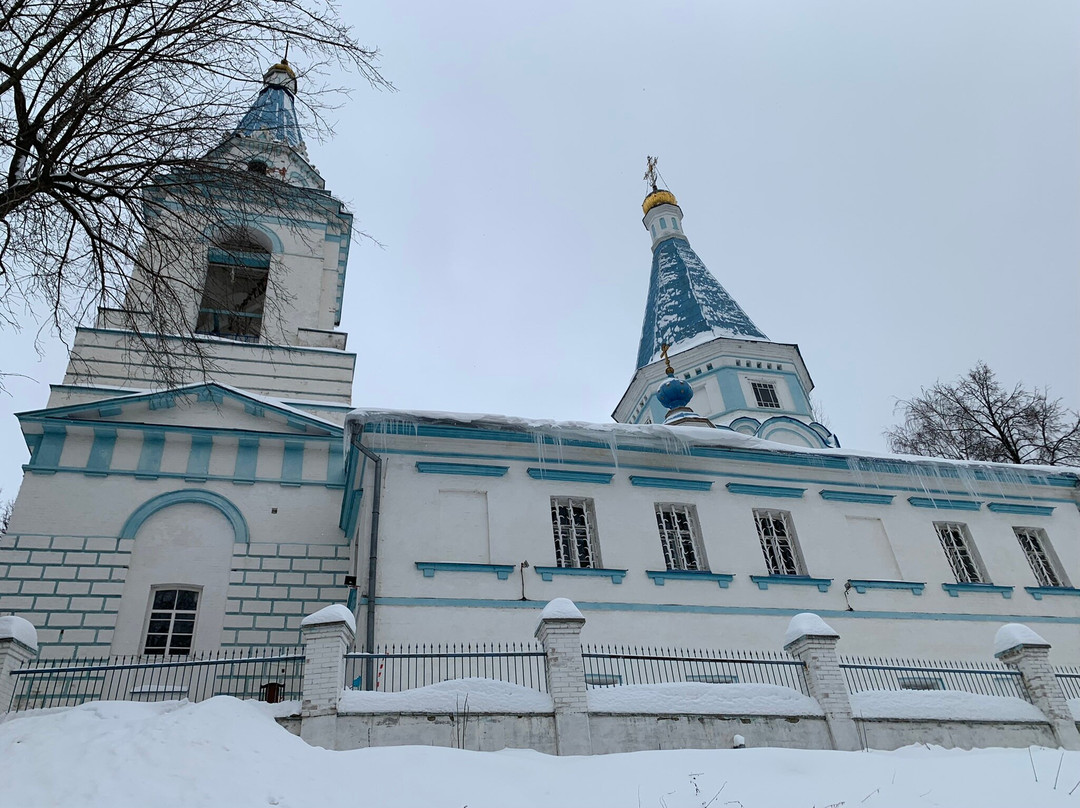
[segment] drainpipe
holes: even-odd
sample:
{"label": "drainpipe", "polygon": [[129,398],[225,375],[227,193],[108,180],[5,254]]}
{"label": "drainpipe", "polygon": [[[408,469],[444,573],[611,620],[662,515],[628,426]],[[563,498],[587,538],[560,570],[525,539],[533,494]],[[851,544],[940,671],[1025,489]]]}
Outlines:
{"label": "drainpipe", "polygon": [[[381,493],[381,470],[382,458],[366,447],[358,440],[354,440],[353,445],[368,458],[373,461],[374,474],[369,550],[369,564],[368,568],[365,649],[368,654],[374,653],[375,643],[375,609],[378,551],[378,539]],[[368,657],[365,661],[364,680],[364,690],[374,690],[374,660]]]}

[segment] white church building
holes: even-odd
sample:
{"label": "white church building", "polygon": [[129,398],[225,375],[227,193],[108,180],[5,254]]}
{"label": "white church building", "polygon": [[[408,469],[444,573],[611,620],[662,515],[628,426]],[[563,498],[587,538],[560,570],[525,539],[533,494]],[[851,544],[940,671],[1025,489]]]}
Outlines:
{"label": "white church building", "polygon": [[654,186],[642,205],[653,258],[637,367],[608,424],[537,422],[498,416],[350,409],[355,359],[338,327],[352,221],[309,161],[294,111],[295,77],[285,63],[269,69],[263,90],[218,155],[277,175],[305,205],[286,216],[235,217],[235,226],[192,247],[187,259],[206,280],[189,298],[185,316],[213,367],[177,387],[163,386],[123,313],[106,311],[75,335],[67,372],[44,408],[18,415],[31,454],[8,532],[0,541],[0,614],[19,614],[35,624],[43,657],[189,653],[194,650],[299,644],[301,618],[330,603],[347,603],[358,618],[357,646],[529,638],[539,606],[557,597],[571,597],[589,618],[584,637],[591,642],[772,649],[793,614],[810,611],[825,617],[858,653],[923,657],[983,657],[1001,623],[1024,622],[1048,639],[1060,664],[1080,660],[1080,476],[1068,470],[874,456],[842,449],[836,435],[814,419],[808,398],[814,385],[797,345],[771,341],[722,287],[691,248],[675,196]]}

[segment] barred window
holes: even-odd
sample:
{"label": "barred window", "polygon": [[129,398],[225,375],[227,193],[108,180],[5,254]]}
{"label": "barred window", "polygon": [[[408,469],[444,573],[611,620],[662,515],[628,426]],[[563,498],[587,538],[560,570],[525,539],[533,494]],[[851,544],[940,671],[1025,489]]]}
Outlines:
{"label": "barred window", "polygon": [[947,559],[958,583],[986,583],[985,575],[967,527],[964,523],[944,522],[935,522],[935,527]]}
{"label": "barred window", "polygon": [[750,384],[756,400],[756,405],[761,408],[781,408],[781,407],[775,387],[772,383],[760,382],[755,381]]}
{"label": "barred window", "polygon": [[601,567],[595,524],[595,519],[592,499],[565,497],[551,497],[551,512],[557,567],[596,568]]}
{"label": "barred window", "polygon": [[1040,528],[1014,527],[1014,532],[1040,587],[1060,587],[1069,585],[1066,580],[1058,560],[1050,544],[1045,530]]}
{"label": "barred window", "polygon": [[194,589],[176,588],[161,588],[153,591],[144,651],[147,655],[188,655],[191,650],[200,591]]}
{"label": "barred window", "polygon": [[805,566],[799,552],[790,513],[785,511],[766,509],[754,509],[754,516],[765,560],[770,574],[775,575],[806,575]]}
{"label": "barred window", "polygon": [[670,570],[702,570],[707,569],[700,543],[700,528],[694,506],[682,504],[665,504],[657,503],[654,508],[666,566]]}

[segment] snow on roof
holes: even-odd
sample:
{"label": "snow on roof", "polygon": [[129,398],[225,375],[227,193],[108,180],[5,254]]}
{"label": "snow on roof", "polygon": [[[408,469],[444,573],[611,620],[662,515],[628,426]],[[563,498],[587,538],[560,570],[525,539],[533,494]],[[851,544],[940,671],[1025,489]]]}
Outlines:
{"label": "snow on roof", "polygon": [[784,636],[784,642],[785,646],[804,636],[818,636],[837,637],[841,636],[818,615],[814,613],[801,613],[792,617]]}
{"label": "snow on roof", "polygon": [[347,432],[356,431],[366,423],[386,423],[402,430],[423,424],[463,427],[511,432],[523,432],[548,436],[556,440],[590,440],[607,444],[614,450],[624,444],[659,444],[672,453],[689,453],[695,446],[766,452],[781,455],[809,455],[849,462],[862,460],[901,464],[917,472],[923,470],[931,477],[941,476],[934,470],[939,467],[961,470],[1002,472],[1020,485],[1027,481],[1020,476],[1036,476],[1073,477],[1075,485],[1080,485],[1080,467],[1025,465],[927,457],[876,452],[802,447],[778,443],[742,434],[725,427],[670,426],[661,424],[598,423],[579,421],[560,421],[495,414],[373,408],[356,408],[346,416]]}
{"label": "snow on roof", "polygon": [[323,608],[312,614],[305,617],[301,622],[302,627],[345,622],[355,634],[356,626],[354,615],[344,604],[333,604]]}
{"label": "snow on roof", "polygon": [[0,617],[0,640],[13,639],[36,651],[38,647],[36,630],[31,622],[21,617],[12,615],[10,616]]}
{"label": "snow on roof", "polygon": [[541,613],[540,620],[554,619],[577,619],[584,620],[584,617],[573,601],[567,598],[561,597],[552,600],[545,606]]}
{"label": "snow on roof", "polygon": [[1021,645],[1028,645],[1049,646],[1048,642],[1036,632],[1027,626],[1019,623],[1010,623],[1001,626],[995,634],[994,643],[994,654],[997,656],[1011,649]]}

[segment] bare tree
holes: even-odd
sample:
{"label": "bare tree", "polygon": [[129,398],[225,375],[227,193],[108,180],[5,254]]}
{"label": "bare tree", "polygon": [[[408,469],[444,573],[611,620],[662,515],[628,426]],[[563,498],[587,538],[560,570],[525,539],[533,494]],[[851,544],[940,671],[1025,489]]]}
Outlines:
{"label": "bare tree", "polygon": [[[378,87],[390,87],[375,67],[376,51],[362,46],[328,0],[0,0],[0,171],[0,246],[0,323],[15,327],[29,314],[49,318],[56,331],[65,332],[98,308],[130,309],[133,297],[147,305],[126,327],[151,333],[190,335],[193,325],[184,315],[183,303],[204,279],[162,270],[175,264],[167,254],[148,259],[141,251],[151,229],[169,233],[159,244],[188,245],[221,228],[220,210],[239,208],[251,215],[272,207],[319,205],[318,193],[287,186],[282,177],[255,171],[221,147],[252,100],[260,68],[277,61],[288,48],[308,68],[301,96],[312,130],[323,135],[330,130],[322,113],[335,90],[312,80],[344,68]],[[156,355],[168,364],[170,350],[158,344]]]}
{"label": "bare tree", "polygon": [[1080,464],[1080,414],[1065,407],[1059,399],[1050,399],[1046,388],[1027,389],[1019,383],[1010,390],[1003,387],[987,364],[981,362],[953,383],[938,382],[915,398],[899,402],[897,409],[903,414],[904,423],[885,432],[890,448],[896,452],[945,458],[1052,465]]}
{"label": "bare tree", "polygon": [[13,511],[13,500],[0,501],[0,536],[5,535],[7,531]]}

